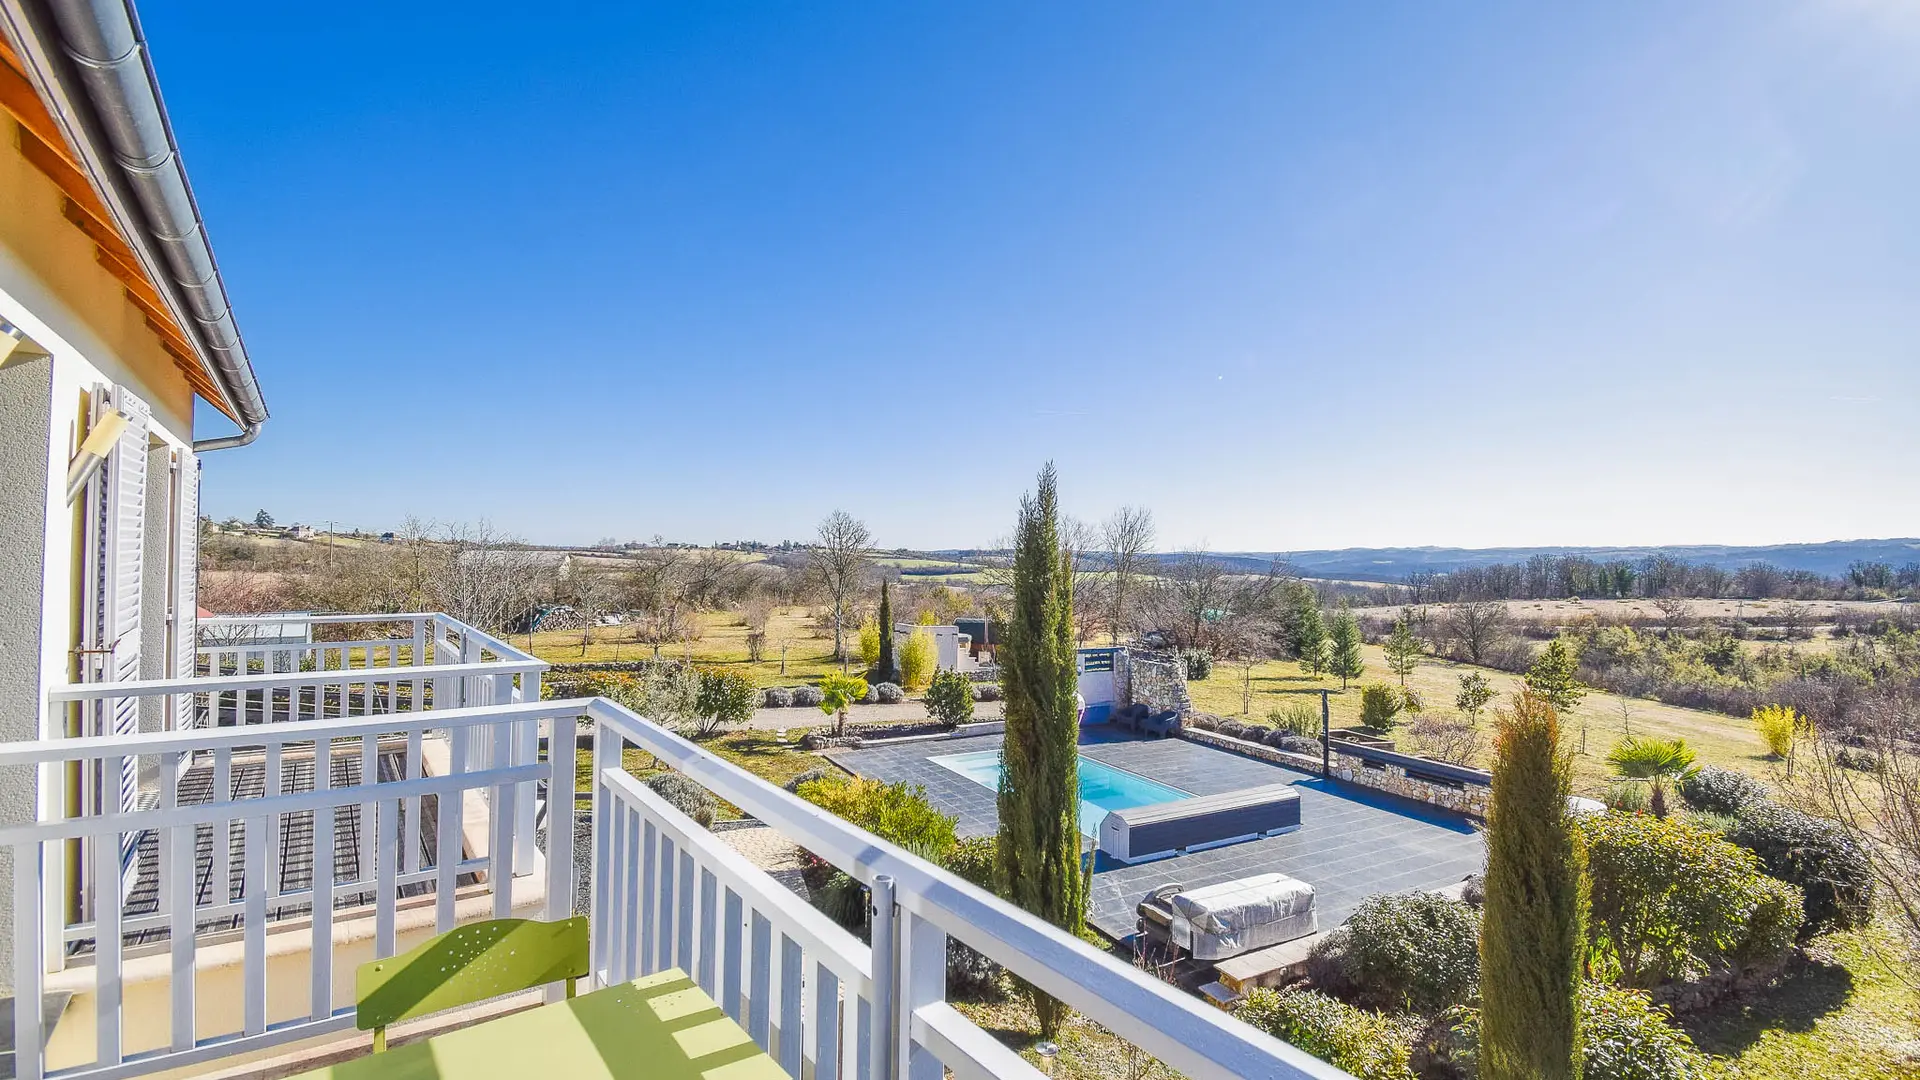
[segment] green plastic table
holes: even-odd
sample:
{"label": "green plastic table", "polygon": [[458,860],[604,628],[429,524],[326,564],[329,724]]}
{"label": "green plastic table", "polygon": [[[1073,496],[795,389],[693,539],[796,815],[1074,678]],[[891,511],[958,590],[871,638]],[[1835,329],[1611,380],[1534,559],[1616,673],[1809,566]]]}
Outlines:
{"label": "green plastic table", "polygon": [[673,968],[644,978],[520,1012],[304,1074],[299,1080],[539,1080],[788,1080],[785,1073],[683,972]]}

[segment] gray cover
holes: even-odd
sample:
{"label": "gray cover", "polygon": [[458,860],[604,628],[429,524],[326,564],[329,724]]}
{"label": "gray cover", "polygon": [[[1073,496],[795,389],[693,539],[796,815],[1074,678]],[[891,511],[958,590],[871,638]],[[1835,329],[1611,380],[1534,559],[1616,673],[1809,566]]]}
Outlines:
{"label": "gray cover", "polygon": [[1300,794],[1291,784],[1274,784],[1232,792],[1114,810],[1106,815],[1099,829],[1099,849],[1126,863],[1205,845],[1287,831],[1301,825]]}
{"label": "gray cover", "polygon": [[1314,888],[1310,884],[1277,872],[1220,883],[1176,894],[1169,901],[1174,914],[1169,933],[1174,943],[1199,960],[1217,960],[1303,937],[1318,931]]}

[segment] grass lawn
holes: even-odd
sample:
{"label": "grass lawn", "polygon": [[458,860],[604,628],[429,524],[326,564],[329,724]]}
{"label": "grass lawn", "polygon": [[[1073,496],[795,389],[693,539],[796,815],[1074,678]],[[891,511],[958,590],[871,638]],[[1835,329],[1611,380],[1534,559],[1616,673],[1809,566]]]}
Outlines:
{"label": "grass lawn", "polygon": [[1690,1018],[1683,1025],[1701,1048],[1715,1055],[1721,1077],[1749,1080],[1861,1080],[1920,1076],[1920,1057],[1899,1057],[1903,1043],[1909,1056],[1920,1051],[1920,985],[1903,980],[1893,966],[1898,957],[1896,936],[1883,925],[1829,936],[1812,944],[1812,962],[1794,968],[1764,992]]}
{"label": "grass lawn", "polygon": [[[793,608],[776,611],[769,620],[765,658],[757,664],[749,662],[745,626],[737,614],[721,612],[701,615],[701,638],[682,645],[662,646],[661,655],[668,658],[690,658],[696,663],[742,667],[762,686],[816,684],[826,672],[840,670],[833,656],[831,635],[816,634],[806,608]],[[509,642],[551,663],[599,662],[643,659],[652,655],[652,646],[635,642],[633,626],[594,627],[584,651],[580,631],[544,631],[532,635],[530,648],[527,635],[514,635]],[[847,630],[850,650],[856,645],[857,626]],[[781,651],[786,649],[785,674],[782,673]]]}
{"label": "grass lawn", "polygon": [[[1733,768],[1765,777],[1771,767],[1763,744],[1748,722],[1729,716],[1595,691],[1587,696],[1562,723],[1575,748],[1575,786],[1582,794],[1598,794],[1610,777],[1604,754],[1626,733],[1684,737],[1697,752],[1701,763]],[[1251,718],[1264,721],[1269,713],[1291,700],[1307,700],[1317,709],[1320,689],[1332,689],[1331,716],[1334,727],[1358,725],[1361,683],[1376,681],[1398,684],[1378,646],[1364,646],[1367,672],[1345,692],[1339,692],[1339,679],[1309,676],[1293,661],[1267,661],[1253,665]],[[1451,711],[1461,675],[1481,670],[1502,698],[1523,685],[1518,675],[1428,658],[1409,676],[1407,684],[1430,707]],[[1242,665],[1231,662],[1217,662],[1209,679],[1188,684],[1196,708],[1231,718],[1244,718]],[[1583,724],[1586,730],[1585,753],[1578,752]],[[1403,726],[1395,738],[1404,747],[1407,741]]]}
{"label": "grass lawn", "polygon": [[[824,759],[779,740],[774,732],[747,729],[728,732],[698,743],[701,747],[741,767],[772,784],[781,785],[809,769],[827,764]],[[629,746],[623,755],[622,763],[629,774],[642,780],[666,771],[649,752]],[[583,751],[576,760],[576,791],[590,791],[592,784],[592,757]],[[727,819],[742,816],[737,808],[722,802],[720,816]],[[791,734],[796,739],[806,729],[797,727]]]}
{"label": "grass lawn", "polygon": [[[1132,1046],[1127,1040],[1076,1012],[1066,1022],[1058,1040],[1059,1051],[1050,1074],[1057,1080],[1104,1080],[1136,1078],[1140,1080],[1177,1080],[1181,1076]],[[1032,1008],[1023,995],[1013,994],[1001,1002],[954,1002],[956,1009],[1004,1045],[1020,1053],[1028,1063],[1044,1071],[1043,1061],[1032,1049],[1038,1043],[1037,1024]]]}

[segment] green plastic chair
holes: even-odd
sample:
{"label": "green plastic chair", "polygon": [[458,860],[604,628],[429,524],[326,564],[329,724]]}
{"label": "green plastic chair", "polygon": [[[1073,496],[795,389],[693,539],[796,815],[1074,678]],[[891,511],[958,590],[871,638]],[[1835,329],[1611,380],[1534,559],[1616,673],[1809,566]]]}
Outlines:
{"label": "green plastic chair", "polygon": [[590,974],[589,923],[584,915],[556,922],[516,919],[492,920],[464,925],[434,937],[405,953],[359,966],[356,977],[357,1027],[373,1031],[373,1052],[386,1050],[386,1026],[403,1020],[565,980],[567,998],[574,998],[577,980]]}

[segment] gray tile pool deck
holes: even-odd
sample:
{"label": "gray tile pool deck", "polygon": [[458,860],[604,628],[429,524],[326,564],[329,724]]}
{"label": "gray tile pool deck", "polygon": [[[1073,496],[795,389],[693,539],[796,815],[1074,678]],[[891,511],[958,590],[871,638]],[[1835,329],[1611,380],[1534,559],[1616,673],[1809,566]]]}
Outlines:
{"label": "gray tile pool deck", "polygon": [[[1315,885],[1322,930],[1340,925],[1363,898],[1375,893],[1444,888],[1481,869],[1484,859],[1483,839],[1465,818],[1379,793],[1177,739],[1137,740],[1086,730],[1081,739],[1081,754],[1201,796],[1288,782],[1300,790],[1303,827],[1292,833],[1131,866],[1098,858],[1093,881],[1090,922],[1109,937],[1122,938],[1135,932],[1135,904],[1151,888],[1174,881],[1193,888],[1264,872],[1282,872]],[[957,817],[961,835],[990,835],[997,827],[995,793],[930,760],[937,757],[999,748],[1000,736],[977,737],[828,752],[825,756],[853,773],[883,781],[920,783],[935,806]]]}

